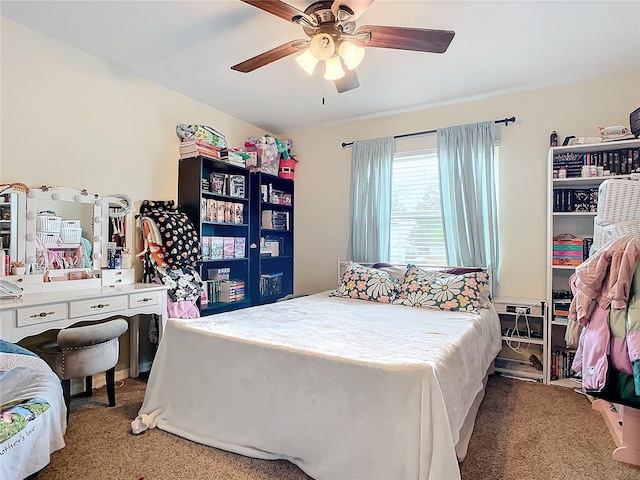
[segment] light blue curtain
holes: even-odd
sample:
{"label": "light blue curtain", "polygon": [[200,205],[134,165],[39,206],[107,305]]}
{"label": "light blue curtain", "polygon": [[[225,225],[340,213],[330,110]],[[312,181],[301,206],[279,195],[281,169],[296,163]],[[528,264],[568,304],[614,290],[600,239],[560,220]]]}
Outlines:
{"label": "light blue curtain", "polygon": [[437,150],[441,188],[441,200],[448,264],[464,266],[491,266],[494,273],[493,289],[495,293],[499,268],[499,246],[497,216],[494,153],[494,123],[492,121],[452,127],[437,130]]}
{"label": "light blue curtain", "polygon": [[361,141],[354,141],[352,149],[350,199],[350,233],[348,251],[348,259],[361,262],[388,262],[390,246],[391,186],[393,157],[395,152],[395,141],[393,137],[384,137]]}

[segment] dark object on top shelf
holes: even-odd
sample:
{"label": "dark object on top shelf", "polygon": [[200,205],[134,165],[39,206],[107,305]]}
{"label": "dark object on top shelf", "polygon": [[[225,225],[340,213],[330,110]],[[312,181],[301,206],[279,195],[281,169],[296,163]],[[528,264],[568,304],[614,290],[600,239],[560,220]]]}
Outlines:
{"label": "dark object on top shelf", "polygon": [[576,138],[575,136],[566,136],[563,142],[563,146],[568,146],[571,139]]}
{"label": "dark object on top shelf", "polygon": [[640,138],[640,107],[631,112],[630,117],[630,128],[632,133],[638,138]]}
{"label": "dark object on top shelf", "polygon": [[554,147],[558,146],[558,136],[556,131],[552,131],[551,135],[550,136],[550,147]]}

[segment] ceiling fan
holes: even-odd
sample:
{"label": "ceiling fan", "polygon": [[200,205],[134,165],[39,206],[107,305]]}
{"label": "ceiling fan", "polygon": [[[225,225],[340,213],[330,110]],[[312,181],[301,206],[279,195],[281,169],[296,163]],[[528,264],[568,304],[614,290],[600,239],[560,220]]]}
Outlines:
{"label": "ceiling fan", "polygon": [[280,0],[240,0],[244,2],[283,19],[302,26],[309,39],[295,40],[272,49],[231,67],[235,71],[247,73],[293,54],[301,53],[294,59],[311,76],[318,63],[324,62],[324,79],[333,80],[339,93],[347,92],[360,86],[355,70],[364,57],[365,47],[373,47],[436,53],[445,53],[455,34],[453,31],[386,26],[367,25],[356,28],[356,21],[375,0],[324,0],[315,2],[302,11]]}

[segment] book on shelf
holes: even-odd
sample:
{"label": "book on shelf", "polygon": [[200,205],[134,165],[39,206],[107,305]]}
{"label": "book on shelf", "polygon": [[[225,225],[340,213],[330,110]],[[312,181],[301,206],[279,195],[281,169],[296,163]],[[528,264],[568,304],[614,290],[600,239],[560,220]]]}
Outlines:
{"label": "book on shelf", "polygon": [[245,298],[245,282],[238,280],[230,280],[226,281],[219,282],[219,302],[230,303],[242,300]]}
{"label": "book on shelf", "polygon": [[223,258],[235,258],[235,237],[224,237],[223,240]]}
{"label": "book on shelf", "polygon": [[220,291],[223,293],[231,293],[240,291],[244,291],[245,286],[245,282],[241,280],[225,280],[220,283]]}
{"label": "book on shelf", "polygon": [[201,305],[205,305],[209,303],[209,297],[207,285],[207,281],[205,281],[203,285],[203,290],[200,296],[200,301]]}
{"label": "book on shelf", "polygon": [[275,189],[272,184],[261,184],[261,193],[262,201],[268,203],[291,206],[292,204],[292,194],[283,192],[282,190]]}
{"label": "book on shelf", "polygon": [[205,236],[201,238],[201,242],[202,258],[205,259],[210,259],[211,257],[211,238],[213,237]]}
{"label": "book on shelf", "polygon": [[244,222],[244,205],[241,203],[233,203],[234,214],[233,219],[233,223],[238,224],[243,224]]}
{"label": "book on shelf", "polygon": [[212,172],[210,175],[211,192],[216,194],[223,195],[227,195],[227,187],[228,175],[222,173],[216,172]]}
{"label": "book on shelf", "polygon": [[219,153],[214,151],[198,148],[187,150],[180,150],[179,154],[181,159],[196,157],[200,156],[216,160],[220,160]]}
{"label": "book on shelf", "polygon": [[274,210],[267,209],[262,211],[262,217],[261,215],[262,224],[262,228],[268,229],[281,230],[289,230],[290,226],[289,217],[289,212]]}
{"label": "book on shelf", "polygon": [[216,214],[216,218],[213,220],[219,223],[224,223],[225,221],[226,208],[225,203],[224,201],[217,201],[216,204],[217,213]]}
{"label": "book on shelf", "polygon": [[217,217],[217,204],[216,200],[212,199],[206,199],[206,215],[202,218],[206,218],[207,221],[216,221]]}
{"label": "book on shelf", "polygon": [[268,235],[261,238],[261,253],[264,252],[269,254],[265,256],[278,256],[281,254],[282,238],[277,236]]}
{"label": "book on shelf", "polygon": [[185,140],[179,146],[179,151],[181,158],[187,158],[197,156],[202,156],[214,159],[221,159],[220,149],[210,144],[196,140]]}
{"label": "book on shelf", "polygon": [[597,208],[597,204],[598,188],[588,188],[584,189],[568,188],[557,188],[553,190],[553,212],[596,212]]}
{"label": "book on shelf", "polygon": [[209,215],[208,204],[207,199],[203,198],[201,198],[201,210],[200,214],[201,220],[210,220]]}
{"label": "book on shelf", "polygon": [[192,139],[190,140],[183,140],[180,144],[180,148],[187,149],[196,147],[209,149],[220,153],[222,149],[209,143],[196,139]]}
{"label": "book on shelf", "polygon": [[215,303],[219,302],[219,288],[220,280],[206,280],[205,282],[203,295],[207,297],[207,302],[200,301],[202,303]]}
{"label": "book on shelf", "polygon": [[572,371],[571,367],[575,356],[575,352],[563,350],[555,350],[552,352],[551,375],[552,380],[555,380],[565,378],[575,378],[576,374]]}
{"label": "book on shelf", "polygon": [[211,246],[210,250],[211,254],[210,259],[222,259],[223,255],[224,237],[216,236],[211,237]]}
{"label": "book on shelf", "polygon": [[608,135],[602,136],[602,142],[613,142],[623,140],[632,140],[636,138],[634,134],[628,133],[629,134],[612,135]]}
{"label": "book on shelf", "polygon": [[225,202],[225,206],[224,221],[226,223],[234,223],[234,203],[232,202]]}
{"label": "book on shelf", "polygon": [[208,269],[207,273],[208,277],[208,280],[226,281],[230,279],[230,267],[225,267],[223,268],[212,268]]}
{"label": "book on shelf", "polygon": [[235,175],[231,174],[229,177],[229,195],[234,197],[245,198],[245,177],[242,175]]}
{"label": "book on shelf", "polygon": [[235,151],[231,151],[227,150],[226,152],[227,156],[227,160],[230,164],[244,168],[246,168],[246,161],[243,155],[245,155],[245,151],[240,153]]}
{"label": "book on shelf", "polygon": [[246,238],[244,237],[234,237],[234,254],[235,258],[245,258],[246,248]]}
{"label": "book on shelf", "polygon": [[589,152],[581,153],[576,152],[558,153],[553,156],[553,170],[554,176],[561,168],[566,170],[567,178],[582,177],[582,167],[586,165],[590,166],[603,167],[606,176],[625,175],[640,171],[640,148],[615,148],[615,143],[611,143],[611,149],[606,151]]}

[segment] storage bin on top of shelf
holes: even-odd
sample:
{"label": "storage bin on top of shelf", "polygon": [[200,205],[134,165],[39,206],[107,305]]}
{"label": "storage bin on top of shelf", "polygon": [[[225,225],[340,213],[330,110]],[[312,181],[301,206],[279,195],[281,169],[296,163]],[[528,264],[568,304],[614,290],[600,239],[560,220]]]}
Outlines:
{"label": "storage bin on top of shelf", "polygon": [[61,243],[70,244],[80,243],[82,236],[82,229],[80,220],[63,220],[61,225],[60,234]]}
{"label": "storage bin on top of shelf", "polygon": [[624,179],[607,179],[599,185],[597,211],[594,221],[594,234],[593,249],[596,251],[611,240],[625,234],[631,234],[640,235],[640,211],[637,207],[640,203],[640,181]]}
{"label": "storage bin on top of shelf", "polygon": [[55,244],[59,238],[62,225],[62,217],[50,211],[43,211],[38,213],[36,220],[36,235],[45,245],[50,244]]}

